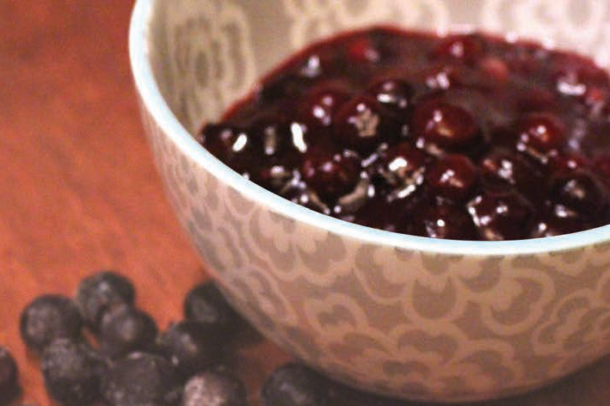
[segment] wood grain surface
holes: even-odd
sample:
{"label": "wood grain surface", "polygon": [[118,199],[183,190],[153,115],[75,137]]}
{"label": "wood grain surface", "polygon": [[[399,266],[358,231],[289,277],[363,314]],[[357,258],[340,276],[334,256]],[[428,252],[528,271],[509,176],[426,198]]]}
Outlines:
{"label": "wood grain surface", "polygon": [[[207,277],[174,218],[164,196],[140,124],[127,55],[128,22],[133,2],[129,0],[0,0],[0,344],[8,347],[18,359],[24,391],[22,401],[29,404],[49,405],[36,359],[27,353],[19,338],[18,320],[21,309],[38,294],[53,292],[72,295],[79,280],[98,269],[110,268],[120,270],[134,280],[138,290],[138,304],[156,317],[161,328],[181,317],[182,299],[189,288]],[[490,406],[610,406],[610,358],[541,391],[520,398],[484,403]],[[288,357],[273,345],[262,340],[249,340],[238,350],[235,364],[247,382],[254,399],[264,375]]]}

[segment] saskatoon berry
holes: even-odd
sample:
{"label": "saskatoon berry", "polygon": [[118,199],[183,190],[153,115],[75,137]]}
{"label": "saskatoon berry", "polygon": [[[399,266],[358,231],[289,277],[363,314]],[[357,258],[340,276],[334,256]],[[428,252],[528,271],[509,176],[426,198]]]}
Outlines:
{"label": "saskatoon berry", "polygon": [[320,406],[327,405],[329,394],[328,384],[325,379],[312,370],[302,365],[296,364],[287,364],[277,369],[268,377],[263,386],[261,395],[263,406]]}
{"label": "saskatoon berry", "polygon": [[411,102],[414,92],[413,88],[406,81],[399,79],[395,79],[387,78],[379,81],[375,83],[368,89],[368,93],[375,97],[380,104],[398,114],[404,114],[411,106]]}
{"label": "saskatoon berry", "polygon": [[78,309],[72,300],[66,297],[58,295],[45,295],[39,297],[29,304],[24,310],[21,315],[20,322],[20,330],[22,338],[28,348],[33,351],[40,352],[55,339],[61,338],[76,339],[80,337],[83,325],[83,321]]}
{"label": "saskatoon berry", "polygon": [[135,353],[113,364],[102,380],[102,396],[110,404],[114,406],[173,406],[179,403],[182,390],[179,377],[171,363],[161,356],[144,353]]}
{"label": "saskatoon berry", "polygon": [[347,90],[337,85],[326,85],[314,88],[307,96],[302,106],[301,112],[300,116],[308,129],[312,129],[320,127],[330,127],[333,123],[333,118],[336,114],[339,108],[350,99],[350,95]]}
{"label": "saskatoon berry", "polygon": [[514,187],[533,201],[539,201],[544,193],[543,180],[542,174],[526,159],[523,156],[509,150],[499,148],[493,150],[482,158],[479,167],[482,179],[485,185],[496,189],[500,189],[510,187]]}
{"label": "saskatoon berry", "polygon": [[321,149],[311,149],[304,157],[301,167],[301,171],[303,179],[318,195],[324,199],[333,199],[352,191],[360,178],[360,162],[355,154],[343,154]]}
{"label": "saskatoon berry", "polygon": [[608,194],[606,190],[591,173],[581,170],[566,172],[555,174],[551,181],[551,198],[556,202],[564,205],[584,215],[591,216],[594,220],[600,214],[600,210],[606,207],[608,203]]}
{"label": "saskatoon berry", "polygon": [[453,35],[441,41],[433,52],[433,57],[451,58],[463,61],[468,64],[471,64],[477,61],[484,53],[484,48],[482,39],[476,35]]}
{"label": "saskatoon berry", "polygon": [[402,142],[389,148],[380,161],[380,164],[377,170],[387,183],[394,186],[403,186],[409,184],[419,184],[423,181],[423,176],[428,158],[425,153],[406,142]]}
{"label": "saskatoon berry", "polygon": [[588,220],[577,213],[560,204],[555,204],[549,212],[542,214],[534,227],[532,233],[532,238],[550,237],[582,231],[593,227],[588,221]]}
{"label": "saskatoon berry", "polygon": [[496,241],[521,239],[528,236],[534,211],[533,207],[529,201],[516,191],[507,191],[505,192],[489,192],[483,193],[474,198],[468,205],[468,210],[478,230],[479,237],[484,240]]}
{"label": "saskatoon berry", "polygon": [[353,99],[342,107],[335,118],[335,122],[333,134],[335,139],[339,144],[356,150],[360,152],[370,152],[376,148],[380,143],[386,142],[390,142],[397,139],[401,136],[402,128],[402,123],[390,110],[386,108],[373,98],[369,96],[360,96]]}
{"label": "saskatoon berry", "polygon": [[4,406],[9,404],[20,394],[20,388],[18,380],[18,370],[16,362],[7,349],[0,347],[0,406]]}
{"label": "saskatoon berry", "polygon": [[88,277],[83,280],[79,285],[75,297],[75,301],[87,326],[97,332],[101,319],[104,313],[108,310],[116,306],[133,304],[135,297],[135,290],[130,280],[123,276],[111,271],[104,271]]}
{"label": "saskatoon berry", "polygon": [[182,402],[182,406],[248,406],[246,390],[243,382],[231,373],[223,371],[214,371],[210,370],[197,375],[189,380],[185,387]]}
{"label": "saskatoon berry", "polygon": [[208,281],[193,288],[186,296],[183,307],[184,315],[187,320],[195,321],[203,325],[209,330],[213,330],[220,335],[225,335],[229,333],[233,333],[240,328],[243,322],[241,318],[228,303],[214,282]]}
{"label": "saskatoon berry", "polygon": [[92,403],[100,397],[100,381],[108,368],[102,358],[86,345],[80,342],[76,342],[66,339],[59,339],[54,341],[43,351],[41,359],[41,367],[47,391],[52,398],[64,405],[84,406]]}
{"label": "saskatoon berry", "polygon": [[203,129],[201,135],[201,143],[208,151],[225,163],[226,163],[234,169],[240,171],[245,169],[245,163],[243,158],[250,149],[251,142],[250,135],[244,130],[233,126],[217,124],[210,124]]}
{"label": "saskatoon berry", "polygon": [[551,151],[562,147],[565,139],[565,128],[561,122],[555,117],[549,114],[537,113],[533,113],[520,120],[517,124],[517,129],[519,136],[517,149],[521,151],[532,151],[540,153],[547,153]]}
{"label": "saskatoon berry", "polygon": [[467,111],[461,107],[440,101],[431,101],[433,102],[423,103],[416,108],[411,121],[413,131],[417,137],[421,137],[426,143],[430,143],[445,148],[463,147],[471,143],[479,134],[479,128],[473,116]]}
{"label": "saskatoon berry", "polygon": [[476,233],[473,222],[468,213],[459,207],[447,204],[443,204],[435,207],[429,207],[410,220],[413,224],[411,232],[416,235],[433,238],[459,240],[472,240],[476,239]]}
{"label": "saskatoon berry", "polygon": [[171,326],[160,338],[160,349],[171,361],[181,375],[187,377],[198,373],[216,364],[220,360],[221,352],[220,340],[213,330],[207,329],[205,325],[197,322],[189,321],[182,321]]}
{"label": "saskatoon berry", "polygon": [[433,193],[440,197],[456,201],[466,198],[470,193],[477,179],[477,173],[476,168],[469,158],[464,155],[453,154],[444,156],[432,165],[429,169],[426,175],[426,179],[429,186]]}
{"label": "saskatoon berry", "polygon": [[148,350],[153,346],[157,336],[158,330],[155,321],[146,313],[131,306],[124,305],[113,309],[105,314],[102,319],[99,338],[101,350],[103,353],[113,359],[117,359],[123,357],[132,352]]}
{"label": "saskatoon berry", "polygon": [[251,122],[250,129],[252,134],[251,141],[257,151],[250,151],[266,157],[274,157],[278,156],[282,153],[289,153],[286,147],[286,140],[290,138],[291,133],[290,128],[290,123],[284,115],[276,112],[267,112],[256,118],[252,124]]}

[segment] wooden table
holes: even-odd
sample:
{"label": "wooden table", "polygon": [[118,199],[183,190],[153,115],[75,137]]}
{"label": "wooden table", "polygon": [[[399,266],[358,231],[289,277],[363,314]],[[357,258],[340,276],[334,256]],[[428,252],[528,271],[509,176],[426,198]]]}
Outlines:
{"label": "wooden table", "polygon": [[[25,391],[23,401],[49,405],[35,359],[26,353],[18,335],[18,320],[21,309],[38,294],[53,292],[71,295],[80,279],[95,270],[106,268],[118,269],[133,279],[139,291],[138,304],[156,317],[161,328],[181,317],[182,298],[188,289],[206,277],[193,251],[174,218],[166,201],[142,132],[134,95],[127,54],[127,32],[132,0],[40,0],[34,1],[0,0],[0,345],[8,346],[17,358]],[[545,390],[521,398],[487,403],[491,406],[605,406],[610,404],[610,358]],[[268,342],[256,341],[238,353],[240,369],[253,393],[269,370],[288,357]]]}

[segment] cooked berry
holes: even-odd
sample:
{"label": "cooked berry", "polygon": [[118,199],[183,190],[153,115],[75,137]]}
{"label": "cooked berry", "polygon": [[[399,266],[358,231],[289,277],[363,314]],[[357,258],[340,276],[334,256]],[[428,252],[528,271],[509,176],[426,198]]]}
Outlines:
{"label": "cooked berry", "polygon": [[[201,144],[246,178],[293,202],[335,218],[385,230],[446,238],[470,238],[445,224],[464,224],[463,215],[447,220],[448,212],[470,212],[476,231],[475,239],[517,239],[566,233],[610,223],[610,206],[605,188],[600,193],[594,183],[610,187],[610,107],[610,76],[591,59],[524,41],[513,42],[478,33],[445,36],[378,27],[344,34],[313,45],[298,54],[260,83],[260,91],[229,110],[223,123],[209,126],[200,136]],[[564,208],[577,216],[555,217],[554,208]],[[592,204],[594,195],[599,195],[599,205]],[[580,179],[583,171],[593,180]],[[582,214],[583,207],[594,211]]]}
{"label": "cooked berry", "polygon": [[473,240],[477,237],[475,228],[472,219],[464,209],[460,207],[448,204],[443,204],[426,208],[423,212],[419,213],[411,220],[413,225],[410,230],[412,234],[421,236],[441,239],[464,240]]}
{"label": "cooked berry", "polygon": [[476,139],[479,133],[479,128],[473,116],[467,111],[459,106],[440,101],[435,101],[419,105],[413,114],[412,125],[412,130],[416,136],[421,137],[426,142],[445,148],[461,147],[469,145],[472,141]]}
{"label": "cooked berry", "polygon": [[181,381],[174,368],[169,361],[160,356],[146,353],[135,353],[114,363],[102,380],[102,395],[105,401],[114,406],[174,406],[179,404],[182,392]]}
{"label": "cooked berry", "polygon": [[380,161],[377,171],[384,179],[390,185],[401,188],[407,186],[422,184],[428,158],[425,153],[406,142],[402,142],[389,148]]}
{"label": "cooked berry", "polygon": [[469,203],[468,208],[469,212],[472,217],[474,222],[478,229],[479,237],[484,240],[496,241],[522,239],[528,237],[534,211],[533,207],[529,201],[517,192],[511,191],[504,192],[488,192],[477,196]]}
{"label": "cooked berry", "polygon": [[220,337],[212,330],[208,328],[203,324],[192,321],[182,321],[171,326],[160,338],[160,349],[171,361],[181,375],[186,377],[191,376],[204,370],[218,363],[221,357],[222,350]]}
{"label": "cooked berry", "polygon": [[459,201],[465,199],[470,194],[477,179],[477,173],[476,168],[470,159],[464,155],[453,154],[444,156],[432,165],[430,167],[426,175],[426,179],[428,184],[431,189],[437,196],[455,201]]}
{"label": "cooked berry", "polygon": [[400,79],[394,79],[388,78],[374,83],[368,90],[369,94],[376,98],[379,103],[398,114],[405,114],[410,107],[414,91],[411,85],[405,81]]}
{"label": "cooked berry", "polygon": [[301,172],[304,180],[320,197],[332,199],[343,195],[353,190],[360,177],[360,163],[358,158],[353,154],[346,154],[336,153],[326,150],[310,150],[305,156],[301,168]]}
{"label": "cooked berry", "polygon": [[6,406],[18,396],[20,392],[20,388],[18,380],[18,370],[17,365],[13,357],[7,349],[0,347],[0,406]]}
{"label": "cooked berry", "polygon": [[328,404],[328,385],[327,381],[314,371],[302,365],[296,364],[287,364],[277,369],[268,377],[263,386],[261,394],[262,402],[262,406],[320,406]]}
{"label": "cooked berry", "polygon": [[214,282],[209,281],[198,285],[189,291],[185,299],[183,308],[185,319],[195,321],[205,326],[207,330],[213,330],[219,335],[233,334],[243,325],[243,321],[240,317],[229,304],[217,287]]}
{"label": "cooked berry", "polygon": [[532,234],[532,238],[550,237],[577,232],[589,228],[593,227],[589,221],[584,217],[576,212],[565,206],[560,204],[555,204],[549,211],[542,214],[540,219],[536,223],[533,229]]}
{"label": "cooked berry", "polygon": [[106,361],[85,344],[67,339],[59,339],[52,342],[43,352],[41,358],[41,368],[44,378],[46,389],[50,396],[62,405],[84,406],[91,404],[100,398],[100,382],[107,369]]}
{"label": "cooked berry", "polygon": [[565,172],[555,175],[551,182],[551,196],[554,202],[562,204],[584,215],[590,216],[595,219],[599,219],[600,211],[608,205],[608,192],[595,178],[592,174],[584,171],[573,171],[571,172]]}
{"label": "cooked berry", "polygon": [[104,271],[85,278],[79,285],[75,297],[75,301],[87,326],[95,331],[99,330],[99,324],[104,313],[108,310],[116,306],[125,304],[129,305],[133,304],[135,297],[135,291],[133,285],[130,280],[123,276],[111,271]]}
{"label": "cooked berry", "polygon": [[477,35],[473,34],[471,35],[453,35],[443,40],[436,48],[433,53],[433,56],[438,57],[446,57],[458,59],[468,63],[473,63],[484,54],[483,40]]}
{"label": "cooked berry", "polygon": [[517,125],[517,130],[519,134],[518,149],[524,151],[532,150],[536,152],[545,153],[563,146],[565,138],[565,129],[563,125],[557,118],[547,114],[537,113],[523,118]]}
{"label": "cooked berry", "polygon": [[182,406],[248,406],[246,389],[243,382],[231,373],[224,371],[212,371],[207,371],[195,376],[189,380],[185,387],[182,400]]}
{"label": "cooked berry", "polygon": [[544,197],[544,181],[543,176],[538,169],[525,158],[518,153],[505,149],[500,148],[493,150],[482,158],[479,167],[481,176],[485,185],[498,189],[499,188],[514,187],[527,197],[534,201],[538,201]]}
{"label": "cooked berry", "polygon": [[396,140],[401,137],[402,126],[400,121],[390,110],[385,108],[374,98],[367,96],[360,96],[355,98],[346,104],[340,109],[335,118],[334,133],[334,138],[343,145],[361,152],[369,152],[373,150],[382,142],[391,142]]}
{"label": "cooked berry", "polygon": [[333,118],[341,106],[347,102],[350,98],[348,90],[338,85],[327,84],[313,89],[307,96],[303,104],[301,115],[303,122],[311,129],[318,127],[330,127],[333,123]]}
{"label": "cooked berry", "polygon": [[113,309],[105,314],[102,319],[99,337],[100,346],[103,353],[113,359],[121,358],[132,352],[149,350],[153,345],[156,339],[158,331],[155,321],[146,313],[138,309],[131,306],[124,305]]}
{"label": "cooked berry", "polygon": [[250,150],[251,142],[251,137],[246,131],[240,128],[233,126],[209,124],[202,131],[201,135],[202,141],[208,151],[237,170],[243,169],[244,162],[244,158]]}
{"label": "cooked berry", "polygon": [[45,295],[37,298],[26,307],[21,314],[20,323],[20,327],[21,337],[29,349],[37,352],[41,351],[54,340],[60,338],[76,339],[80,337],[83,325],[83,321],[78,309],[74,302],[68,298],[60,295]]}

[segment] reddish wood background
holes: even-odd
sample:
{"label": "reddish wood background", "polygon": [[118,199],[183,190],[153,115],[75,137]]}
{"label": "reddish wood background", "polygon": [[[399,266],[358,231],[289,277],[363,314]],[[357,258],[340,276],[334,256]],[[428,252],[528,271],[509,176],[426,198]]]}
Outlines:
{"label": "reddish wood background", "polygon": [[[167,204],[141,129],[127,58],[127,33],[132,0],[0,0],[0,345],[8,346],[19,362],[26,401],[48,406],[36,360],[28,356],[18,336],[18,319],[21,309],[37,295],[48,292],[71,294],[82,277],[100,268],[116,268],[133,278],[139,291],[138,304],[155,315],[161,327],[181,317],[181,302],[186,291],[206,276],[188,242],[177,225]],[[524,397],[498,402],[487,402],[488,406],[604,406],[610,404],[610,358],[555,385]],[[255,342],[238,353],[240,369],[253,391],[272,367],[287,357],[268,342]]]}

